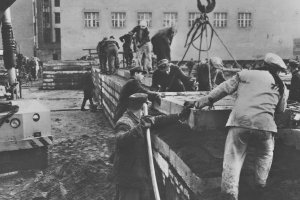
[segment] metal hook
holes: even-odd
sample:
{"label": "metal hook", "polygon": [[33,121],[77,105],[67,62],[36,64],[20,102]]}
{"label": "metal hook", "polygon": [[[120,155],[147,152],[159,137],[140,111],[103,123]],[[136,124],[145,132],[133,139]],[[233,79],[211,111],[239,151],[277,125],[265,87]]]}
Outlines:
{"label": "metal hook", "polygon": [[207,5],[206,6],[202,4],[200,0],[197,0],[197,6],[200,12],[203,13],[209,13],[215,8],[216,4],[215,0],[205,0],[207,1]]}

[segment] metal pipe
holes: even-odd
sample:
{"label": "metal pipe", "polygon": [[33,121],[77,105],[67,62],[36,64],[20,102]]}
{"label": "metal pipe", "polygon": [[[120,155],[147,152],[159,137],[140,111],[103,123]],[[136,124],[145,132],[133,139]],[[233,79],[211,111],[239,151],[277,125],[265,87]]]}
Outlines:
{"label": "metal pipe", "polygon": [[[152,183],[155,199],[156,200],[160,200],[159,190],[158,189],[156,177],[154,165],[153,160],[152,146],[151,142],[150,129],[147,129],[146,132],[147,144],[148,150],[148,154],[150,169],[150,171]],[[144,115],[148,115],[148,107],[146,103],[145,102],[143,106],[144,114]]]}
{"label": "metal pipe", "polygon": [[12,85],[17,82],[16,81],[16,72],[15,68],[16,64],[15,57],[15,42],[13,34],[11,19],[11,17],[10,8],[7,8],[4,13],[3,17],[2,18],[2,31],[3,51],[4,66],[8,71],[8,76],[9,84]]}

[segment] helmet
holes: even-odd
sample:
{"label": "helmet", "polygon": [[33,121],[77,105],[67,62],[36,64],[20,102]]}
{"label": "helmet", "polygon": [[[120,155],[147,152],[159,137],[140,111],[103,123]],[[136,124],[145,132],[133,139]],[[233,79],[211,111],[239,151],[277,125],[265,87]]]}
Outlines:
{"label": "helmet", "polygon": [[286,65],[282,59],[282,58],[277,55],[273,53],[268,53],[265,55],[264,62],[268,64],[268,66],[278,68],[284,70],[288,69]]}
{"label": "helmet", "polygon": [[147,26],[147,22],[144,20],[140,21],[140,24],[139,24],[141,28],[146,28]]}
{"label": "helmet", "polygon": [[210,60],[211,64],[216,68],[218,68],[223,67],[223,63],[221,58],[219,57],[211,57]]}

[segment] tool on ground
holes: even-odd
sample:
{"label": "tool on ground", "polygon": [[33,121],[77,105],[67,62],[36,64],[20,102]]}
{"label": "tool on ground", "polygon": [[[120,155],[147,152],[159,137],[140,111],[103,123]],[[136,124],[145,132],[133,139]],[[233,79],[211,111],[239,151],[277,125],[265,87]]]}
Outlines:
{"label": "tool on ground", "polygon": [[[148,149],[148,153],[150,169],[151,179],[154,193],[155,199],[156,200],[160,200],[159,190],[158,189],[156,177],[154,165],[153,158],[152,147],[150,134],[150,130],[149,127],[146,131],[147,145]],[[144,103],[143,108],[144,114],[145,116],[148,115],[148,107],[146,103]]]}

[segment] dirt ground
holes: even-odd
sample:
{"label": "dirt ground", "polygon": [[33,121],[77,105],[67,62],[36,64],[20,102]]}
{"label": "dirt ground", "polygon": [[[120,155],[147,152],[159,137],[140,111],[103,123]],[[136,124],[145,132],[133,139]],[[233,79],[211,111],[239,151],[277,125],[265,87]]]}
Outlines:
{"label": "dirt ground", "polygon": [[23,98],[28,99],[39,99],[51,109],[51,121],[52,133],[54,137],[54,145],[49,147],[49,165],[47,169],[43,170],[37,170],[21,171],[3,175],[0,176],[0,200],[61,200],[65,199],[76,200],[109,200],[113,199],[114,193],[114,187],[109,180],[111,165],[109,162],[109,157],[111,153],[112,145],[113,130],[101,110],[94,112],[86,111],[84,112],[79,110],[83,95],[81,91],[41,91],[36,87],[32,87],[23,90]]}

